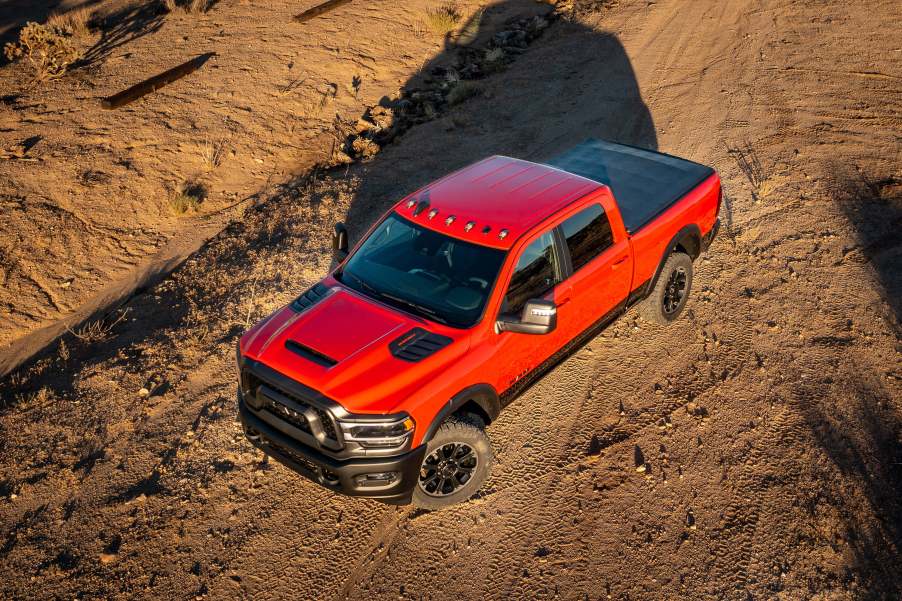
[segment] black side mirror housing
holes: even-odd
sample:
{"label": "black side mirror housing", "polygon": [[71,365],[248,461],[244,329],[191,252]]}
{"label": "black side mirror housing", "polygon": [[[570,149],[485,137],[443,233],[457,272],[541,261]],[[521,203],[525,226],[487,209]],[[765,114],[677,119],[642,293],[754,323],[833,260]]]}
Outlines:
{"label": "black side mirror housing", "polygon": [[555,303],[549,300],[539,299],[531,299],[525,303],[520,318],[501,316],[496,324],[498,332],[507,331],[517,333],[540,335],[552,332],[556,327],[557,316]]}
{"label": "black side mirror housing", "polygon": [[349,252],[348,238],[348,234],[346,226],[340,222],[335,224],[332,238],[333,254],[337,262],[343,261],[347,256]]}

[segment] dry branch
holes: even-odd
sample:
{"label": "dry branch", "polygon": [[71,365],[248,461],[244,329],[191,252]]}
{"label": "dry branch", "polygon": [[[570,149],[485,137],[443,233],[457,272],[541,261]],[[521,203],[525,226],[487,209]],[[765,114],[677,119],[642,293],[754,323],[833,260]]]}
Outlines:
{"label": "dry branch", "polygon": [[130,103],[150,93],[197,70],[216,53],[204,53],[184,63],[135,85],[117,94],[103,99],[101,104],[104,109],[115,109]]}
{"label": "dry branch", "polygon": [[314,18],[351,2],[351,0],[327,0],[327,1],[303,12],[295,16],[294,20],[301,23],[304,23]]}

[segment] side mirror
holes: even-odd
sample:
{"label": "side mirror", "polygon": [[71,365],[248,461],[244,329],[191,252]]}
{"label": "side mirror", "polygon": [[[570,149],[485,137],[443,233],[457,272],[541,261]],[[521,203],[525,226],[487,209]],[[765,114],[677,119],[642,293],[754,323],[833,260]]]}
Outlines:
{"label": "side mirror", "polygon": [[496,324],[499,332],[505,331],[528,334],[546,334],[552,332],[556,327],[557,316],[556,311],[556,305],[552,301],[540,299],[530,299],[524,306],[520,318],[501,316]]}
{"label": "side mirror", "polygon": [[332,241],[333,254],[337,262],[341,262],[347,257],[349,250],[347,227],[342,223],[340,222],[335,224]]}

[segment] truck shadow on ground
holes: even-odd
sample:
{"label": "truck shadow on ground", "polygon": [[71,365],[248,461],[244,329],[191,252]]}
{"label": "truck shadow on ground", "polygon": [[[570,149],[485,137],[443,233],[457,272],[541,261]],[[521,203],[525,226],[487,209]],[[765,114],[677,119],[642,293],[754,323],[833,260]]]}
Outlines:
{"label": "truck shadow on ground", "polygon": [[[548,6],[522,0],[511,0],[494,4],[465,24],[458,40],[446,39],[445,50],[428,62],[403,86],[404,94],[397,100],[384,98],[382,104],[396,111],[407,109],[419,120],[424,110],[437,113],[428,122],[404,134],[404,144],[388,146],[366,164],[366,174],[346,216],[352,245],[391,205],[423,185],[493,153],[541,162],[591,136],[657,150],[657,138],[653,119],[643,99],[631,62],[618,38],[612,33],[590,29],[576,22],[562,20],[539,36],[531,19],[548,19]],[[454,104],[460,95],[471,96],[464,103]],[[503,56],[499,65],[486,58]],[[587,53],[595,57],[590,62],[584,59]]]}

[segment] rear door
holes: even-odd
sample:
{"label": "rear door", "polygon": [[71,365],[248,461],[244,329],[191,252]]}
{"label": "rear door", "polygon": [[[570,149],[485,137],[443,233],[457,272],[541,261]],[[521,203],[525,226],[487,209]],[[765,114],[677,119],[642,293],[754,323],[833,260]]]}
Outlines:
{"label": "rear door", "polygon": [[565,251],[567,272],[571,275],[562,283],[570,285],[569,318],[560,324],[569,340],[609,315],[627,298],[631,285],[633,261],[629,240],[621,228],[613,228],[609,213],[615,211],[610,195],[599,195],[561,223],[559,229]]}

